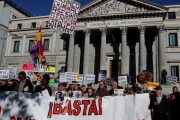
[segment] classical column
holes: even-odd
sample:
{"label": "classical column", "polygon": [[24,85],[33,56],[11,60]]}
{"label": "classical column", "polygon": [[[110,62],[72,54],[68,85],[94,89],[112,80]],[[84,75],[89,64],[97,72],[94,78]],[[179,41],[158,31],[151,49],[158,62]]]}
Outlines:
{"label": "classical column", "polygon": [[23,34],[23,38],[22,45],[21,54],[25,54],[25,53],[26,49],[25,51],[26,39],[26,34]]}
{"label": "classical column", "polygon": [[67,70],[68,72],[72,72],[73,68],[73,64],[74,50],[74,43],[75,33],[71,35],[70,34],[69,42],[69,46],[68,55],[68,59]]}
{"label": "classical column", "polygon": [[87,30],[84,30],[85,36],[84,52],[84,56],[83,69],[83,75],[86,76],[84,75],[88,74],[89,64],[89,49],[90,39],[91,31],[89,29],[85,29]]}
{"label": "classical column", "polygon": [[138,26],[139,31],[140,35],[139,46],[139,55],[140,57],[139,58],[140,62],[139,60],[140,66],[140,71],[139,72],[143,71],[141,70],[146,70],[146,62],[145,64],[146,60],[146,54],[145,39],[145,33],[146,27],[144,26]]}
{"label": "classical column", "polygon": [[158,30],[158,38],[159,36],[158,42],[159,40],[158,45],[158,52],[159,50],[158,54],[159,62],[158,60],[159,64],[159,76],[161,81],[162,78],[161,73],[164,68],[164,50],[163,41],[164,43],[163,38],[164,27],[162,24],[161,26],[157,26]]}
{"label": "classical column", "polygon": [[122,33],[121,38],[121,74],[127,74],[126,66],[127,56],[127,27],[120,27],[121,33]]}
{"label": "classical column", "polygon": [[106,41],[107,29],[106,28],[102,28],[100,29],[101,35],[101,49],[100,62],[100,70],[106,70]]}

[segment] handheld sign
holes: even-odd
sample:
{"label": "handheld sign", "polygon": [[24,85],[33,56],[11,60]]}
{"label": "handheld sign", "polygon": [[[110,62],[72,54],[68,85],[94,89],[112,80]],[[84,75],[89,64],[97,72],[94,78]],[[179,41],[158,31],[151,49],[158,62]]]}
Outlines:
{"label": "handheld sign", "polygon": [[82,84],[83,82],[83,74],[79,74],[79,80],[75,81],[78,83],[76,84]]}
{"label": "handheld sign", "polygon": [[0,67],[0,70],[5,70],[5,68],[4,67]]}
{"label": "handheld sign", "polygon": [[177,81],[177,77],[175,76],[167,76],[166,79],[166,84],[176,85]]}
{"label": "handheld sign", "polygon": [[73,81],[72,76],[73,72],[66,72],[66,80],[69,81]]}
{"label": "handheld sign", "polygon": [[99,81],[105,81],[106,79],[107,74],[107,70],[99,70],[98,82]]}
{"label": "handheld sign", "polygon": [[123,96],[123,89],[114,89],[114,95],[117,96]]}
{"label": "handheld sign", "polygon": [[147,82],[147,87],[152,87],[154,89],[157,87],[155,86],[159,86],[159,83],[149,82]]}
{"label": "handheld sign", "polygon": [[95,75],[87,74],[86,75],[84,79],[84,84],[94,84],[95,80]]}
{"label": "handheld sign", "polygon": [[106,85],[111,86],[111,82],[115,80],[112,78],[106,78]]}
{"label": "handheld sign", "polygon": [[62,83],[66,83],[67,81],[66,77],[66,73],[60,73],[59,76],[59,82]]}
{"label": "handheld sign", "polygon": [[0,80],[8,80],[9,78],[9,70],[0,70]]}
{"label": "handheld sign", "polygon": [[54,0],[53,7],[52,5],[52,10],[49,17],[48,27],[50,28],[59,30],[59,31],[71,34],[74,34],[74,30],[76,26],[78,15],[80,7],[80,3],[77,2],[72,0]]}
{"label": "handheld sign", "polygon": [[14,79],[16,74],[16,68],[9,66],[8,65],[9,75],[9,79]]}
{"label": "handheld sign", "polygon": [[118,80],[119,85],[124,85],[128,84],[127,81],[127,76],[120,76],[119,75]]}

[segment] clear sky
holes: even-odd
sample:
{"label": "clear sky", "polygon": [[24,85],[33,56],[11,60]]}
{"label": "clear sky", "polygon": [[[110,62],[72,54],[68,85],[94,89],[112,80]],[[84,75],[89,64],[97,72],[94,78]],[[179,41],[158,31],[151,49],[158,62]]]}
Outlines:
{"label": "clear sky", "polygon": [[[36,16],[49,15],[51,10],[52,6],[54,0],[11,0],[14,2],[18,5],[20,6],[33,15]],[[161,5],[167,5],[180,4],[180,0],[148,0],[148,1]],[[93,0],[74,0],[81,3],[81,5],[87,4],[88,3],[92,1]]]}

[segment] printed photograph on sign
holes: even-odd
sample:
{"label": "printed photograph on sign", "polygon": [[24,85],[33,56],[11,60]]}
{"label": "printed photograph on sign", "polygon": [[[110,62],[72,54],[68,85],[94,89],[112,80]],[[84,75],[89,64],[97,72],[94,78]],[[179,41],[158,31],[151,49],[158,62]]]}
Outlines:
{"label": "printed photograph on sign", "polygon": [[74,98],[81,98],[82,94],[82,91],[70,91],[69,93],[69,97]]}
{"label": "printed photograph on sign", "polygon": [[64,91],[56,91],[55,94],[55,103],[63,103],[64,102],[64,98],[65,96]]}
{"label": "printed photograph on sign", "polygon": [[117,96],[123,96],[123,89],[114,89],[114,95]]}

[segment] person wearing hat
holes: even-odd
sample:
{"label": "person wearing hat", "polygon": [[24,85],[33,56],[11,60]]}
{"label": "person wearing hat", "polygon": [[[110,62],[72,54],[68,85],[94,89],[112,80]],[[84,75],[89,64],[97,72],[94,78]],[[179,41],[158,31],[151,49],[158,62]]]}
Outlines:
{"label": "person wearing hat", "polygon": [[18,79],[19,77],[20,81],[18,81],[14,88],[14,91],[21,92],[28,92],[32,93],[33,91],[33,86],[30,80],[28,79],[26,79],[26,73],[23,71],[22,70],[19,74]]}
{"label": "person wearing hat", "polygon": [[36,86],[34,93],[35,92],[39,92],[43,91],[47,89],[49,93],[50,97],[52,94],[51,89],[52,88],[48,87],[47,80],[42,79],[41,81],[41,85]]}
{"label": "person wearing hat", "polygon": [[64,83],[59,83],[58,86],[57,91],[54,91],[52,94],[52,96],[55,96],[55,92],[56,94],[59,90],[60,91],[64,92],[65,96],[68,96],[68,94],[65,88],[65,87]]}
{"label": "person wearing hat", "polygon": [[160,86],[156,86],[155,91],[156,89],[156,95],[154,95],[151,99],[149,108],[152,109],[153,109],[153,120],[167,120],[167,116],[169,111],[168,110],[168,101],[165,95],[162,95],[162,88]]}

